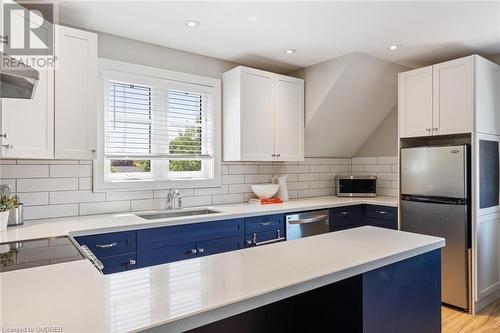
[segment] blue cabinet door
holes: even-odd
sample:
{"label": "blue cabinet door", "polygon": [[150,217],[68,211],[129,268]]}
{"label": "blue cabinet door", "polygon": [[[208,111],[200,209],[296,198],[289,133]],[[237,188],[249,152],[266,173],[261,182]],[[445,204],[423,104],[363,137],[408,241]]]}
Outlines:
{"label": "blue cabinet door", "polygon": [[101,271],[105,274],[115,273],[118,272],[134,269],[137,267],[136,262],[136,253],[131,253],[129,254],[121,255],[103,258],[99,259],[103,265],[103,270]]}
{"label": "blue cabinet door", "polygon": [[284,229],[284,222],[285,224],[284,214],[275,214],[273,215],[257,216],[255,217],[245,218],[245,234],[257,233],[261,232],[278,230],[279,229]]}
{"label": "blue cabinet door", "polygon": [[195,242],[187,242],[189,243],[177,244],[172,246],[168,246],[140,251],[137,252],[137,267],[139,268],[168,263],[171,262],[189,259],[197,254]]}
{"label": "blue cabinet door", "polygon": [[367,217],[376,219],[397,220],[398,216],[397,212],[397,208],[393,207],[384,206],[376,205],[368,205],[366,208],[366,213]]}
{"label": "blue cabinet door", "polygon": [[242,249],[244,246],[244,236],[238,236],[236,237],[226,238],[206,241],[202,241],[197,243],[197,256],[205,256],[220,253]]}
{"label": "blue cabinet door", "polygon": [[137,250],[141,251],[166,247],[193,242],[233,237],[238,236],[242,236],[244,231],[244,219],[233,219],[227,220],[190,224],[164,227],[141,230],[137,231]]}
{"label": "blue cabinet door", "polygon": [[398,229],[397,220],[377,219],[372,218],[368,217],[367,219],[367,223],[368,225],[378,227],[391,229],[396,230]]}
{"label": "blue cabinet door", "polygon": [[339,207],[330,209],[330,231],[337,231],[365,225],[366,222],[364,212],[364,207],[361,205],[351,206]]}
{"label": "blue cabinet door", "polygon": [[101,258],[123,254],[136,252],[136,230],[132,231],[116,232],[75,237],[75,240],[81,245],[86,245],[97,258]]}

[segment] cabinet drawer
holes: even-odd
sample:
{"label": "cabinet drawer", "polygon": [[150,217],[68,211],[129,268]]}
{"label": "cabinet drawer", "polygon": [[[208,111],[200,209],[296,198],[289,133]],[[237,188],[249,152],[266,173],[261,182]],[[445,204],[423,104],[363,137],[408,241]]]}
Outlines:
{"label": "cabinet drawer", "polygon": [[129,270],[136,268],[136,256],[134,252],[129,254],[121,255],[117,256],[107,257],[99,259],[104,266],[103,271],[104,274],[108,274],[113,273]]}
{"label": "cabinet drawer", "polygon": [[197,256],[205,256],[220,253],[237,250],[243,248],[244,238],[243,236],[239,236],[235,237],[227,238],[207,241],[197,242],[197,252],[198,250]]}
{"label": "cabinet drawer", "polygon": [[[259,233],[255,233],[255,240],[257,243],[269,241],[273,240],[277,240],[277,239],[285,236],[284,229],[277,229],[277,230],[261,232]],[[253,233],[251,234],[246,234],[245,237],[245,247],[250,247],[255,246],[252,242],[254,238],[254,234]],[[280,231],[278,236],[278,230]]]}
{"label": "cabinet drawer", "polygon": [[373,226],[391,229],[396,230],[398,229],[398,224],[396,220],[378,219],[368,217],[367,220],[367,224],[371,226]]}
{"label": "cabinet drawer", "polygon": [[173,226],[140,230],[137,233],[137,251],[151,249],[162,248],[168,246],[172,246],[192,242],[209,240],[239,236],[243,236],[243,219],[228,220],[209,222]]}
{"label": "cabinet drawer", "polygon": [[373,218],[376,219],[397,220],[397,209],[398,208],[385,206],[367,205],[366,211],[367,217]]}
{"label": "cabinet drawer", "polygon": [[256,233],[275,230],[280,229],[284,229],[284,214],[276,214],[274,215],[270,215],[245,218],[245,233],[247,234]]}
{"label": "cabinet drawer", "polygon": [[331,209],[331,217],[333,221],[348,220],[362,220],[363,216],[363,207],[360,205],[357,205],[353,206],[339,207]]}
{"label": "cabinet drawer", "polygon": [[177,261],[188,259],[196,254],[191,253],[196,250],[196,244],[193,242],[187,242],[189,243],[179,244],[174,246],[170,246],[142,251],[137,251],[137,267],[141,268],[156,265]]}
{"label": "cabinet drawer", "polygon": [[119,232],[83,236],[75,237],[75,240],[81,245],[86,245],[97,258],[113,256],[128,253],[132,253],[136,251],[136,231],[127,231],[123,232]]}

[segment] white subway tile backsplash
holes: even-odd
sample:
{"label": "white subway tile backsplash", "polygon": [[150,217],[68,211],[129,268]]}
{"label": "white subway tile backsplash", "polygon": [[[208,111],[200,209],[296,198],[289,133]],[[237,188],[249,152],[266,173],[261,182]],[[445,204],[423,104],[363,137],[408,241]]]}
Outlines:
{"label": "white subway tile backsplash", "polygon": [[[26,206],[26,220],[34,219],[108,213],[162,209],[166,207],[168,189],[128,191],[92,192],[92,161],[88,160],[75,161],[71,160],[0,160],[0,184],[9,184],[14,192],[18,194]],[[378,176],[378,195],[398,196],[398,158],[393,156],[360,158],[307,158],[301,162],[225,162],[221,164],[222,183],[220,187],[180,189],[183,199],[183,206],[187,207],[246,202],[250,198],[254,198],[250,185],[260,183],[271,183],[273,176],[288,175],[289,196],[291,199],[315,196],[331,195],[335,193],[335,175],[364,174],[373,174]]]}
{"label": "white subway tile backsplash", "polygon": [[24,220],[41,219],[47,218],[64,217],[74,216],[78,215],[78,204],[67,204],[65,205],[55,205],[33,206],[28,206],[23,209],[23,216]]}
{"label": "white subway tile backsplash", "polygon": [[166,209],[167,206],[166,199],[144,199],[140,200],[131,200],[131,211],[137,212],[138,211],[155,210],[159,210]]}
{"label": "white subway tile backsplash", "polygon": [[112,191],[105,193],[106,199],[108,201],[134,200],[141,199],[152,199],[153,197],[153,190],[141,190],[137,191]]}
{"label": "white subway tile backsplash", "polygon": [[197,196],[187,197],[182,199],[184,208],[185,207],[189,207],[204,206],[211,205],[212,203],[212,196],[206,195],[208,196]]}
{"label": "white subway tile backsplash", "polygon": [[131,210],[131,201],[128,200],[124,201],[103,202],[87,203],[81,203],[79,206],[79,215],[86,215],[101,214],[112,213],[127,212]]}
{"label": "white subway tile backsplash", "polygon": [[319,173],[330,172],[330,165],[310,165],[310,167],[309,171],[312,173]]}
{"label": "white subway tile backsplash", "polygon": [[242,164],[237,164],[239,165],[229,165],[229,171],[228,169],[229,174],[255,174],[259,173],[259,165],[257,164],[246,165]]}
{"label": "white subway tile backsplash", "polygon": [[92,165],[50,165],[50,178],[63,177],[92,177]]}
{"label": "white subway tile backsplash", "polygon": [[352,159],[352,164],[365,164],[363,165],[377,164],[377,157],[355,157],[353,158]]}
{"label": "white subway tile backsplash", "polygon": [[17,192],[31,192],[50,191],[73,190],[78,190],[78,178],[54,178],[40,179],[34,178],[32,179],[17,179]]}
{"label": "white subway tile backsplash", "polygon": [[47,205],[49,204],[49,192],[28,192],[24,193],[20,193],[18,194],[19,198],[19,200],[26,208],[26,206]]}
{"label": "white subway tile backsplash", "polygon": [[212,196],[212,202],[214,205],[225,204],[236,203],[240,203],[244,201],[244,194],[225,194],[221,195],[216,195]]}
{"label": "white subway tile backsplash", "polygon": [[49,178],[49,165],[0,165],[0,178]]}
{"label": "white subway tile backsplash", "polygon": [[83,191],[56,191],[50,193],[50,204],[60,204],[73,203],[96,202],[105,201],[106,197],[105,193],[94,193],[88,189]]}
{"label": "white subway tile backsplash", "polygon": [[309,171],[309,165],[286,165],[285,169],[286,173],[308,173]]}
{"label": "white subway tile backsplash", "polygon": [[222,175],[222,184],[235,184],[244,183],[244,175]]}
{"label": "white subway tile backsplash", "polygon": [[79,189],[82,190],[88,190],[92,189],[92,178],[88,177],[81,177],[83,178],[79,178]]}
{"label": "white subway tile backsplash", "polygon": [[266,183],[270,183],[272,180],[272,175],[270,174],[259,174],[255,175],[245,175],[244,180],[245,183],[249,184]]}
{"label": "white subway tile backsplash", "polygon": [[229,186],[227,185],[223,185],[219,187],[212,187],[195,189],[194,191],[194,195],[197,196],[212,195],[227,194],[229,191]]}

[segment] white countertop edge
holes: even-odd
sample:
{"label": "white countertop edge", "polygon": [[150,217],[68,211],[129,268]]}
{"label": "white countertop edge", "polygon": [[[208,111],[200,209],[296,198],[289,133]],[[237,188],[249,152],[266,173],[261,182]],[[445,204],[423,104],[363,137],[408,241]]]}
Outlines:
{"label": "white countertop edge", "polygon": [[289,285],[284,286],[277,289],[269,290],[224,304],[220,304],[211,308],[206,308],[202,310],[174,318],[170,320],[153,324],[134,331],[135,332],[164,332],[167,328],[169,333],[180,333],[192,329],[217,321],[254,309],[306,292],[361,274],[426,253],[439,249],[445,246],[445,240],[441,238],[433,243],[403,252],[393,254],[389,256],[369,262],[359,264],[341,271],[333,272],[326,275],[313,276],[309,279]]}
{"label": "white countertop edge", "polygon": [[152,221],[141,218],[135,214],[152,213],[159,211],[128,212],[111,214],[94,215],[60,218],[44,219],[27,221],[24,225],[17,227],[9,227],[6,231],[0,232],[0,243],[20,241],[32,239],[50,238],[54,237],[88,235],[109,232],[113,232],[197,223],[274,214],[290,213],[364,204],[398,207],[398,197],[357,198],[330,196],[322,196],[299,199],[295,199],[276,205],[259,205],[246,203],[183,208],[186,210],[191,210],[203,208],[212,209],[220,213],[170,218]]}

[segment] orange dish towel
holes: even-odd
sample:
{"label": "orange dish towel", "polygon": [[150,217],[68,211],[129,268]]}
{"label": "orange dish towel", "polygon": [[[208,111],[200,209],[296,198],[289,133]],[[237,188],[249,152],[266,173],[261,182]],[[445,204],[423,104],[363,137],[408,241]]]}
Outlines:
{"label": "orange dish towel", "polygon": [[275,204],[279,204],[283,202],[280,198],[272,198],[268,199],[251,199],[250,198],[249,203],[254,203],[264,205]]}

